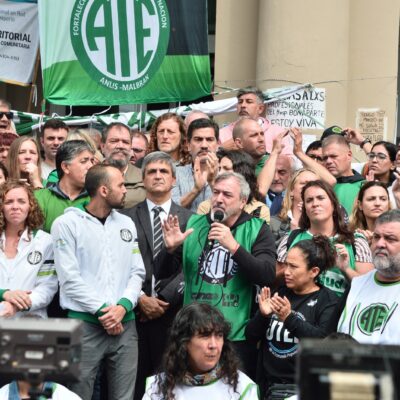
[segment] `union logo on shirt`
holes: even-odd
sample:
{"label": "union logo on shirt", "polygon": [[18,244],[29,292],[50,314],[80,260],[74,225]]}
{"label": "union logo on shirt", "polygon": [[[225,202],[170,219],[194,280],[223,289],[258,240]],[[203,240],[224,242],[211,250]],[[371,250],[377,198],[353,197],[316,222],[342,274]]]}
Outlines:
{"label": "union logo on shirt", "polygon": [[36,265],[40,263],[43,257],[41,252],[37,251],[33,251],[29,253],[27,258],[28,262],[32,265]]}
{"label": "union logo on shirt", "polygon": [[379,331],[383,332],[386,326],[393,314],[398,304],[394,303],[390,308],[384,303],[373,303],[359,312],[357,319],[357,324],[360,331],[366,335],[371,336],[375,331]]}
{"label": "union logo on shirt", "polygon": [[204,259],[200,266],[200,274],[206,282],[213,284],[224,284],[235,276],[238,270],[238,266],[236,262],[231,258],[231,254],[223,247],[220,244],[216,243],[212,249],[204,256],[203,255]]}
{"label": "union logo on shirt", "polygon": [[128,229],[121,229],[120,232],[121,239],[126,242],[131,242],[133,238],[133,236],[130,230]]}

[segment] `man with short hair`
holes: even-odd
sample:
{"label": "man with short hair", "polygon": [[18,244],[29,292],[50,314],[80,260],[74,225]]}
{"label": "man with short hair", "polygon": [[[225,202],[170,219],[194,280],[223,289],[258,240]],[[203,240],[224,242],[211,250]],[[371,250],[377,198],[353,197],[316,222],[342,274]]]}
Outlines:
{"label": "man with short hair", "polygon": [[[265,118],[265,113],[266,107],[264,103],[264,97],[262,92],[258,89],[254,87],[247,87],[239,90],[237,94],[237,112],[239,119],[236,121],[220,129],[220,142],[224,148],[234,148],[235,144],[233,140],[233,130],[236,123],[243,117],[250,117],[257,121],[264,132],[264,137],[266,150],[269,154],[272,151],[273,141],[278,135],[284,131],[284,128],[272,124],[269,120]],[[282,141],[282,154],[292,156],[293,154],[290,136],[286,136]]]}
{"label": "man with short hair", "polygon": [[85,178],[88,170],[93,166],[94,160],[94,152],[91,146],[87,142],[80,140],[71,140],[61,144],[57,151],[56,158],[56,167],[59,179],[58,183],[53,183],[44,189],[35,190],[34,193],[44,216],[43,231],[50,232],[52,224],[56,218],[63,214],[64,210],[68,207],[79,206],[88,202],[89,198],[84,188]]}
{"label": "man with short hair", "polygon": [[233,138],[237,147],[247,153],[252,157],[255,167],[255,173],[257,177],[268,158],[266,151],[264,136],[264,132],[256,120],[249,117],[244,117],[236,123],[233,130]]}
{"label": "man with short hair", "polygon": [[[275,264],[276,260],[274,239],[269,229],[263,220],[251,216],[243,211],[250,192],[249,186],[242,175],[230,172],[218,175],[215,180],[211,199],[212,207],[208,215],[193,215],[189,220],[186,232],[182,233],[176,217],[169,217],[163,225],[164,240],[167,251],[172,255],[183,242],[182,262],[185,281],[184,305],[194,301],[208,303],[219,309],[232,326],[230,338],[234,343],[242,361],[245,373],[252,375],[255,369],[255,349],[245,340],[244,329],[250,317],[255,293],[255,285],[270,286],[275,278]],[[171,269],[176,268],[167,257],[162,266],[156,266],[156,279],[162,278],[164,274],[171,274]]]}
{"label": "man with short hair", "polygon": [[323,164],[328,171],[335,177],[337,182],[334,187],[334,190],[340,203],[345,209],[348,215],[351,215],[355,198],[356,198],[361,187],[365,180],[365,178],[357,172],[351,168],[352,152],[348,143],[344,137],[336,134],[332,134],[324,139],[322,142]]}
{"label": "man with short hair", "polygon": [[132,154],[130,159],[130,163],[134,166],[137,162],[145,157],[148,147],[148,140],[146,136],[146,135],[139,131],[134,131],[132,134]]}
{"label": "man with short hair", "polygon": [[0,134],[7,133],[15,133],[13,127],[12,128],[13,113],[11,110],[11,104],[5,100],[4,99],[0,99]]}
{"label": "man with short hair", "polygon": [[104,163],[115,166],[123,173],[125,181],[125,186],[127,190],[126,198],[124,207],[128,208],[132,207],[145,199],[145,192],[142,181],[140,169],[130,164],[132,140],[131,130],[125,125],[119,122],[110,123],[103,131],[102,136],[101,150],[105,158]]}
{"label": "man with short hair", "polygon": [[136,229],[133,221],[115,210],[122,208],[127,190],[124,185],[124,178],[120,170],[114,166],[100,164],[91,168],[86,175],[85,187],[91,199],[88,205],[82,208],[70,207],[54,222],[51,232],[54,242],[55,262],[60,285],[60,294],[61,306],[68,311],[68,317],[83,320],[83,328],[80,382],[70,388],[85,400],[91,400],[95,378],[102,360],[106,361],[108,382],[108,400],[132,400],[136,377],[137,355],[137,337],[134,311],[145,274],[143,263],[138,246]]}
{"label": "man with short hair", "polygon": [[[400,299],[400,210],[396,209],[381,214],[376,221],[372,241],[373,262],[375,269],[365,274],[352,279],[350,289],[344,296],[342,303],[343,311],[338,324],[338,332],[349,334],[360,343],[394,345],[400,345],[400,309],[399,305]],[[345,265],[348,259],[348,255],[338,253]]]}
{"label": "man with short hair", "polygon": [[40,143],[43,150],[44,155],[44,159],[41,163],[42,179],[46,180],[51,172],[56,168],[56,157],[57,151],[60,146],[66,139],[68,135],[69,129],[67,125],[62,120],[54,118],[46,121],[42,128],[40,138]]}
{"label": "man with short hair", "polygon": [[172,192],[172,199],[178,204],[195,212],[201,202],[210,198],[211,194],[211,187],[218,170],[218,160],[216,153],[218,147],[219,129],[217,125],[211,120],[202,118],[194,121],[190,124],[187,134],[188,147],[192,160],[192,164],[177,167],[176,172],[176,185]]}
{"label": "man with short hair", "polygon": [[161,222],[165,220],[169,214],[178,216],[181,229],[185,230],[187,222],[192,213],[188,210],[175,204],[171,199],[171,191],[175,181],[176,172],[175,161],[167,153],[156,151],[147,155],[143,160],[142,168],[143,182],[146,192],[146,200],[129,209],[122,210],[122,213],[132,218],[137,228],[139,246],[146,269],[146,278],[138,302],[136,323],[139,339],[139,352],[138,371],[135,390],[135,400],[141,400],[144,394],[146,378],[154,374],[158,370],[164,350],[168,330],[177,311],[181,307],[183,295],[179,295],[183,275],[169,277],[156,283],[153,273],[155,258],[163,257],[165,250],[162,240]]}
{"label": "man with short hair", "polygon": [[309,144],[306,150],[305,154],[316,161],[321,164],[323,163],[322,156],[323,158],[322,151],[322,141],[320,140],[316,140]]}

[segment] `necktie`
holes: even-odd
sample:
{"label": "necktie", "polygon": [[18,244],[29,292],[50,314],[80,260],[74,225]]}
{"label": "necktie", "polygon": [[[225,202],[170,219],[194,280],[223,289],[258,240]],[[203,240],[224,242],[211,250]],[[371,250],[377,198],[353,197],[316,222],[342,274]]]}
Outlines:
{"label": "necktie", "polygon": [[153,258],[155,258],[163,247],[163,237],[161,225],[160,213],[163,209],[161,207],[155,206],[152,211],[154,212],[153,223]]}

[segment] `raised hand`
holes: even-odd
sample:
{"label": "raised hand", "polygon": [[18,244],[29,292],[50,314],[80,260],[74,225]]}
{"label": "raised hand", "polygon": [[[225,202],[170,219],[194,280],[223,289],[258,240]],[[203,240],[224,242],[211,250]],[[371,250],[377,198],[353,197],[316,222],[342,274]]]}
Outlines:
{"label": "raised hand", "polygon": [[283,298],[277,295],[271,298],[271,306],[273,311],[282,322],[284,322],[291,312],[291,305],[289,300],[288,300],[285,295]]}
{"label": "raised hand", "polygon": [[348,269],[350,264],[350,260],[348,252],[346,248],[343,244],[335,244],[336,254],[337,252],[336,259],[336,264],[339,269],[344,272]]}
{"label": "raised hand", "polygon": [[162,223],[163,237],[165,246],[168,252],[172,252],[183,243],[187,236],[189,236],[193,232],[193,228],[191,228],[182,233],[181,229],[180,229],[178,217],[176,216],[169,215]]}
{"label": "raised hand", "polygon": [[259,309],[262,315],[265,316],[269,316],[273,312],[271,304],[271,295],[270,288],[266,287],[263,287],[260,292],[258,296]]}

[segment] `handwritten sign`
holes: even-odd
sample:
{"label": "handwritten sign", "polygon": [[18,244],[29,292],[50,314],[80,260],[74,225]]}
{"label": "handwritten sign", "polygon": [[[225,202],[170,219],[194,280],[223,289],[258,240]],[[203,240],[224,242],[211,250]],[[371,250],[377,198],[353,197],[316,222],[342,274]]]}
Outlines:
{"label": "handwritten sign", "polygon": [[357,113],[356,122],[356,127],[364,137],[370,139],[372,143],[383,140],[386,140],[387,134],[387,119],[386,112],[377,108],[371,109],[358,109]]}
{"label": "handwritten sign", "polygon": [[326,116],[325,105],[326,97],[324,88],[315,88],[311,89],[305,89],[297,92],[282,100],[267,104],[267,115],[272,124],[275,124],[287,128],[292,127],[296,127],[304,129],[323,129],[325,125],[325,114]]}

